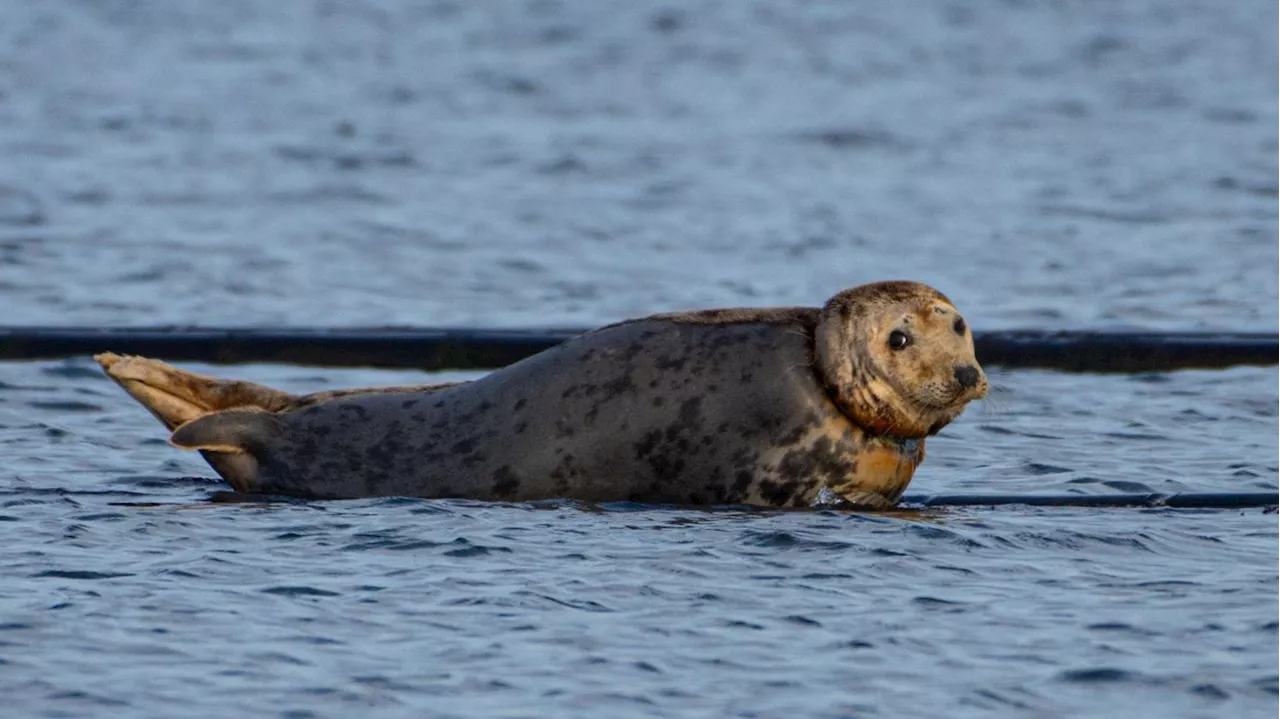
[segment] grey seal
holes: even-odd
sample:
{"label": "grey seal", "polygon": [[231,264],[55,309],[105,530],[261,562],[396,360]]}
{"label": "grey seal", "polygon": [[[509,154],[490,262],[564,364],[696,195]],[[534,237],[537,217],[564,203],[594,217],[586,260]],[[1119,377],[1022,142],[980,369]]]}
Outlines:
{"label": "grey seal", "polygon": [[368,388],[298,396],[249,382],[217,379],[178,369],[157,360],[104,353],[95,357],[110,376],[172,430],[171,444],[201,451],[213,468],[239,492],[328,499],[380,496],[444,497],[515,501],[560,498],[599,502],[808,506],[821,496],[838,496],[858,506],[884,508],[897,502],[924,456],[925,438],[936,433],[987,392],[987,381],[974,356],[972,334],[953,304],[937,290],[914,282],[890,281],[855,287],[836,294],[824,307],[728,309],[651,316],[599,328],[473,381],[446,385]]}

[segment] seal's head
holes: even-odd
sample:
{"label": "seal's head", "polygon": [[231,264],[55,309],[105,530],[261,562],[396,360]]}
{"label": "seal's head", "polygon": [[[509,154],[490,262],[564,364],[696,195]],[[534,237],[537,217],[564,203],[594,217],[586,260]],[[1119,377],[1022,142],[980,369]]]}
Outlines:
{"label": "seal's head", "polygon": [[925,284],[903,281],[888,281],[860,286],[838,293],[823,307],[815,333],[815,350],[818,373],[834,403],[851,420],[873,434],[906,439],[934,435],[962,412],[968,402],[986,396],[988,382],[975,357],[972,335],[963,317],[944,295]]}

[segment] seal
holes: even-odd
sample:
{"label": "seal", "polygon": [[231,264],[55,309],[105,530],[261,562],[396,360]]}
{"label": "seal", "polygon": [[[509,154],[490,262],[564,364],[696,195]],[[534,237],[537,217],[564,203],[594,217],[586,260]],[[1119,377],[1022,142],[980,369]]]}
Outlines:
{"label": "seal", "polygon": [[924,457],[925,440],[960,415],[968,402],[986,396],[987,380],[975,358],[971,333],[959,312],[943,294],[921,283],[890,281],[854,287],[836,295],[822,307],[729,309],[649,316],[596,329],[469,383],[374,388],[296,395],[248,382],[211,378],[175,368],[157,360],[103,353],[95,357],[107,374],[172,430],[171,444],[198,451],[236,491],[319,499],[401,496],[519,501],[556,498],[702,505],[727,503],[800,508],[833,494],[859,507],[886,508],[897,502]]}

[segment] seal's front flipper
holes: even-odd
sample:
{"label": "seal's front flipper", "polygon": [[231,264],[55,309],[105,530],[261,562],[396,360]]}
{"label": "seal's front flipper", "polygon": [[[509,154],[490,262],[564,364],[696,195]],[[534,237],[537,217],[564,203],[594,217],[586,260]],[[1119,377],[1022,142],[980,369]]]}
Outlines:
{"label": "seal's front flipper", "polygon": [[250,382],[219,379],[182,370],[157,360],[131,356],[123,356],[108,352],[94,357],[107,374],[170,429],[210,413],[240,407],[252,407],[267,411],[280,411],[297,400],[294,395]]}
{"label": "seal's front flipper", "polygon": [[858,491],[847,493],[841,496],[848,508],[881,511],[896,508],[896,502],[889,499],[883,495],[875,492]]}

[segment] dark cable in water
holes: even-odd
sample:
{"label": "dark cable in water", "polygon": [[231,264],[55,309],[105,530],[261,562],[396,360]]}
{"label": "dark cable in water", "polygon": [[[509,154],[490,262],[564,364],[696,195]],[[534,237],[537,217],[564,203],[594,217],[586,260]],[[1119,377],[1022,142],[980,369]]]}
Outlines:
{"label": "dark cable in water", "polygon": [[[166,327],[150,328],[0,327],[0,360],[58,359],[109,351],[173,360],[220,364],[275,363],[340,367],[367,367],[428,370],[476,370],[499,368],[551,347],[582,332],[574,329],[355,329],[269,328],[251,329]],[[973,333],[978,359],[985,366],[1049,369],[1079,372],[1156,372],[1183,369],[1215,369],[1241,365],[1274,366],[1280,359],[1277,334],[1184,332],[1180,333],[1018,330]]]}
{"label": "dark cable in water", "polygon": [[[1179,493],[1173,494],[1139,493],[1086,495],[1020,495],[1016,494],[996,495],[972,494],[940,495],[905,495],[898,508],[903,509],[945,507],[1033,506],[1042,507],[1085,507],[1207,509],[1240,509],[1261,508],[1274,511],[1280,503],[1280,495],[1275,492],[1245,492],[1241,493]],[[312,500],[282,496],[245,494],[232,491],[219,491],[210,496],[210,501],[218,503],[306,503]],[[112,505],[141,507],[164,506],[168,503],[140,502],[117,502]],[[840,510],[840,504],[833,504],[826,508]],[[768,511],[762,507],[749,507],[757,510]],[[625,503],[630,507],[640,506],[633,503]]]}
{"label": "dark cable in water", "polygon": [[1075,495],[907,495],[901,499],[902,505],[930,507],[1022,505],[1060,507],[1158,507],[1194,509],[1223,509],[1276,507],[1280,502],[1280,495],[1274,492],[1247,492],[1243,493],[1178,493],[1174,494],[1142,493]]}

